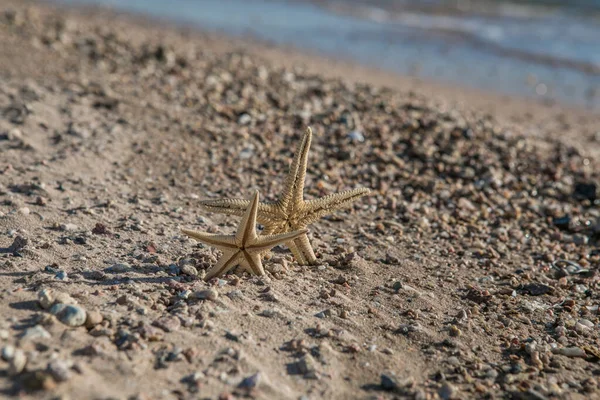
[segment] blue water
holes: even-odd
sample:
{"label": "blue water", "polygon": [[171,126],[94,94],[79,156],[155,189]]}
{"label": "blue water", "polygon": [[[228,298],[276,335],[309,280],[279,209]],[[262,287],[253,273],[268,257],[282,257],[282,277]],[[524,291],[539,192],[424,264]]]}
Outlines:
{"label": "blue water", "polygon": [[278,44],[284,44],[350,59],[403,74],[543,100],[556,100],[560,102],[600,109],[600,11],[596,14],[589,9],[546,7],[505,5],[492,12],[444,12],[410,8],[412,2],[408,1],[406,9],[386,0],[364,2],[347,0],[316,5],[311,2],[274,0],[86,0],[63,0],[68,3],[109,5],[114,8],[197,25],[202,30],[222,32],[233,35],[249,35]]}

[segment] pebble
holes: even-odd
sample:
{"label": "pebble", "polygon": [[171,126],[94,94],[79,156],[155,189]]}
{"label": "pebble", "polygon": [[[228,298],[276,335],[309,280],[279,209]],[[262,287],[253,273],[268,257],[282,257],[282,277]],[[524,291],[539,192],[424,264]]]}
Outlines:
{"label": "pebble", "polygon": [[252,121],[252,117],[249,114],[245,113],[243,114],[241,114],[238,119],[238,124],[242,125],[246,125],[250,123]]}
{"label": "pebble", "polygon": [[563,348],[555,348],[551,350],[555,354],[562,355],[567,357],[578,358],[585,358],[587,357],[586,352],[582,349],[578,347],[567,347]]}
{"label": "pebble", "polygon": [[281,316],[281,312],[275,309],[265,309],[258,315],[269,318],[277,317]]}
{"label": "pebble", "polygon": [[192,276],[196,276],[198,275],[198,271],[197,270],[194,266],[188,264],[181,267],[181,272],[186,275]]}
{"label": "pebble", "polygon": [[244,298],[243,292],[240,290],[234,290],[232,291],[227,293],[226,296],[230,298],[232,300],[239,300]]}
{"label": "pebble", "polygon": [[59,321],[68,326],[75,327],[84,325],[86,322],[87,315],[85,310],[81,307],[74,305],[69,305],[61,303],[55,303],[50,309],[50,313],[56,316]]}
{"label": "pebble", "polygon": [[163,339],[164,337],[164,331],[158,328],[147,324],[143,324],[139,330],[141,337],[151,342],[154,341],[159,341]]}
{"label": "pebble", "polygon": [[334,311],[331,309],[327,309],[315,314],[315,317],[320,318],[328,318],[334,315]]}
{"label": "pebble", "polygon": [[5,345],[7,346],[3,346],[1,351],[0,352],[1,358],[5,361],[10,361],[14,356],[16,350],[14,346],[10,345]]}
{"label": "pebble", "polygon": [[353,141],[360,142],[364,142],[365,138],[362,132],[358,131],[354,130],[356,131],[352,131],[348,134],[348,138]]}
{"label": "pebble", "polygon": [[88,311],[87,314],[85,324],[86,328],[90,329],[99,324],[102,322],[103,318],[102,314],[99,312],[94,310],[92,311]]}
{"label": "pebble", "polygon": [[442,400],[449,400],[458,398],[457,395],[458,395],[458,391],[456,387],[451,384],[447,382],[442,385],[438,391],[438,394]]}
{"label": "pebble", "polygon": [[51,338],[51,334],[42,326],[40,325],[36,325],[33,327],[27,328],[21,337],[24,339],[28,340],[47,339]]}
{"label": "pebble", "polygon": [[543,284],[539,283],[532,283],[524,286],[522,289],[530,295],[533,296],[538,296],[554,292],[554,288],[548,285]]}
{"label": "pebble", "polygon": [[108,273],[125,273],[131,271],[132,269],[130,265],[126,263],[116,263],[107,268],[106,267],[104,271]]}
{"label": "pebble", "polygon": [[65,223],[67,224],[61,224],[60,226],[60,230],[65,231],[74,231],[78,230],[78,226],[74,224],[70,223]]}
{"label": "pebble", "polygon": [[587,319],[580,319],[579,318],[578,323],[588,328],[593,328],[595,324]]}
{"label": "pebble", "polygon": [[52,360],[47,366],[47,372],[53,377],[56,382],[63,382],[69,380],[72,375],[71,370],[70,372],[70,367],[67,362],[59,360]]}
{"label": "pebble", "polygon": [[172,317],[166,316],[168,317],[162,317],[154,321],[153,325],[154,325],[167,332],[172,332],[176,331],[180,328],[181,324],[181,321],[176,317]]}
{"label": "pebble", "polygon": [[15,376],[19,374],[24,370],[27,363],[27,358],[24,352],[20,349],[16,349],[12,357],[9,361],[9,365],[8,372],[9,376]]}
{"label": "pebble", "polygon": [[395,391],[399,389],[400,387],[399,381],[395,374],[394,374],[390,372],[383,372],[380,377],[382,389],[388,391]]}
{"label": "pebble", "polygon": [[217,299],[219,295],[218,291],[213,288],[209,288],[211,289],[202,290],[194,292],[191,297],[198,299],[205,300],[211,300],[213,301]]}
{"label": "pebble", "polygon": [[449,335],[453,337],[458,337],[462,335],[462,333],[460,329],[456,326],[455,325],[451,325],[449,329]]}
{"label": "pebble", "polygon": [[18,235],[13,241],[13,243],[9,246],[8,250],[9,252],[14,253],[19,251],[26,247],[28,243],[28,239],[22,236]]}
{"label": "pebble", "polygon": [[52,305],[54,302],[54,297],[53,292],[49,289],[44,289],[38,292],[38,301],[40,305],[43,309],[49,309]]}
{"label": "pebble", "polygon": [[256,387],[257,387],[260,382],[261,377],[261,373],[257,371],[257,373],[243,379],[238,386],[239,388],[246,389],[252,389]]}
{"label": "pebble", "polygon": [[306,354],[300,358],[296,365],[300,374],[304,375],[305,378],[312,379],[317,379],[316,361],[314,359],[310,354]]}
{"label": "pebble", "polygon": [[66,281],[68,280],[68,276],[66,272],[67,271],[60,270],[62,271],[58,271],[55,275],[55,279],[62,281]]}

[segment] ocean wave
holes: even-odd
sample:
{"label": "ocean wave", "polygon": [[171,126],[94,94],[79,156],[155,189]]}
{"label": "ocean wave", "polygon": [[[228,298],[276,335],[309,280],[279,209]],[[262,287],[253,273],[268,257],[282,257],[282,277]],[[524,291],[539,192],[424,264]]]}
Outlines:
{"label": "ocean wave", "polygon": [[[511,3],[511,12],[504,11],[501,18],[497,12],[494,17],[450,12],[442,3],[434,9],[429,2],[428,13],[423,13],[425,6],[406,2],[395,2],[392,6],[388,0],[357,2],[335,1],[319,2],[320,6],[327,8],[329,11],[375,22],[385,25],[385,29],[380,32],[362,32],[367,35],[394,35],[394,27],[412,28],[420,35],[437,38],[450,43],[462,42],[483,51],[491,52],[504,57],[509,57],[531,62],[549,65],[553,67],[573,69],[591,75],[600,75],[600,45],[597,39],[600,35],[600,28],[596,25],[555,12],[539,13],[539,7],[525,5],[515,8]],[[353,36],[357,37],[362,33],[356,31]],[[508,4],[503,4],[503,8],[508,8]],[[394,38],[386,37],[388,42]],[[533,8],[538,12],[532,13]]]}

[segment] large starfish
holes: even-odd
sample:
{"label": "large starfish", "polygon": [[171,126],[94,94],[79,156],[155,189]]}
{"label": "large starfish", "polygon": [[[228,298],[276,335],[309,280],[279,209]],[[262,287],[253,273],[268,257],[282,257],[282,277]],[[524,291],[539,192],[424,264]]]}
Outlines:
{"label": "large starfish", "polygon": [[223,275],[237,265],[257,275],[265,275],[261,259],[263,254],[275,246],[289,241],[307,233],[306,229],[273,235],[258,235],[256,231],[256,223],[260,192],[256,191],[251,201],[247,201],[247,205],[235,235],[220,235],[182,229],[183,233],[199,241],[217,248],[223,253],[215,266],[209,268],[204,279],[208,280],[214,277]]}
{"label": "large starfish", "polygon": [[[279,200],[273,203],[260,203],[258,209],[258,220],[264,227],[264,234],[277,234],[304,229],[310,224],[340,208],[349,204],[370,192],[368,188],[360,188],[333,194],[320,198],[306,201],[303,197],[303,192],[307,166],[307,159],[312,137],[312,129],[308,127],[297,149],[287,177]],[[248,205],[248,201],[240,199],[201,200],[200,205],[209,211],[230,215],[241,215]],[[299,264],[313,264],[317,261],[306,232],[296,239],[285,242]]]}

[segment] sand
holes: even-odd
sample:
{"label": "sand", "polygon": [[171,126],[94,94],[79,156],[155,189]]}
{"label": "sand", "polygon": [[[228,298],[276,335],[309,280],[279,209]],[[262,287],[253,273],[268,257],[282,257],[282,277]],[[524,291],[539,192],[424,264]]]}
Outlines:
{"label": "sand", "polygon": [[[37,3],[4,0],[0,20],[0,313],[0,393],[5,397],[80,399],[138,399],[255,398],[259,399],[474,398],[581,399],[598,397],[598,232],[597,189],[598,115],[585,110],[522,100],[416,80],[246,39],[230,39],[100,10],[64,10]],[[205,212],[196,205],[201,198],[247,197],[257,188],[270,201],[278,194],[298,140],[308,124],[315,130],[304,196],[309,199],[360,186],[370,187],[373,194],[309,227],[319,262],[313,266],[298,266],[284,246],[267,255],[265,277],[231,275],[206,283],[200,278],[220,253],[179,233],[184,228],[231,234],[239,219]]]}

